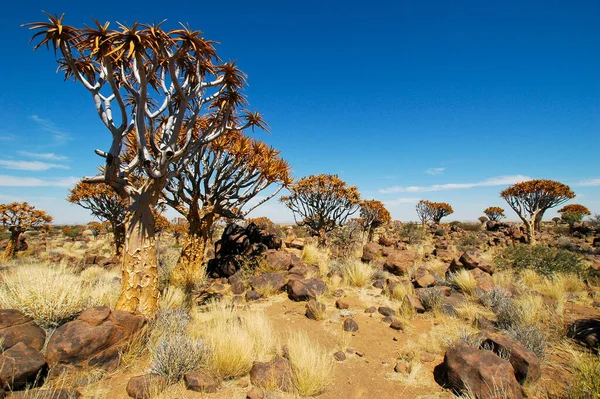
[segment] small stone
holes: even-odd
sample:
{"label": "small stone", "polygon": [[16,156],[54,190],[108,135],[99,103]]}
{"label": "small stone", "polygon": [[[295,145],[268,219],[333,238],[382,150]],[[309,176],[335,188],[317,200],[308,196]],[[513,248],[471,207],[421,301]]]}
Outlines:
{"label": "small stone", "polygon": [[216,378],[204,372],[199,372],[193,371],[185,374],[184,379],[187,389],[196,392],[215,393],[220,386],[220,381]]}
{"label": "small stone", "polygon": [[144,375],[136,376],[129,379],[126,389],[127,394],[134,399],[147,399],[160,392],[166,388],[168,384],[166,377],[156,374],[148,374]]}
{"label": "small stone", "polygon": [[345,294],[344,290],[340,289],[336,289],[332,294],[332,296],[339,298],[343,297]]}
{"label": "small stone", "polygon": [[394,368],[394,371],[397,373],[405,373],[407,370],[407,366],[403,363],[397,363]]}
{"label": "small stone", "polygon": [[421,361],[425,363],[431,363],[435,361],[436,357],[435,355],[427,352],[423,353],[422,353],[420,357]]}
{"label": "small stone", "polygon": [[237,385],[242,388],[245,388],[249,386],[250,385],[248,380],[242,379],[244,380],[240,380]]}
{"label": "small stone", "polygon": [[306,306],[306,310],[305,314],[307,318],[314,320],[322,320],[325,313],[326,308],[324,304],[312,299],[307,302]]}
{"label": "small stone", "polygon": [[398,320],[395,320],[391,322],[390,327],[391,328],[395,330],[402,331],[403,329],[403,324],[402,322]]}
{"label": "small stone", "polygon": [[262,297],[259,293],[253,290],[251,290],[246,292],[245,297],[246,301],[250,302],[251,301],[255,301],[261,299]]}
{"label": "small stone", "polygon": [[376,280],[372,285],[374,286],[372,287],[379,288],[383,288],[384,286],[384,281],[382,280]]}
{"label": "small stone", "polygon": [[364,357],[364,353],[359,351],[357,351],[355,352],[358,357]]}
{"label": "small stone", "polygon": [[370,307],[364,310],[365,313],[374,313],[378,310],[374,307]]}
{"label": "small stone", "polygon": [[381,320],[385,323],[392,323],[394,320],[395,319],[391,316],[386,316]]}
{"label": "small stone", "polygon": [[346,356],[343,352],[339,351],[334,353],[334,358],[339,361],[343,361],[346,360]]}
{"label": "small stone", "polygon": [[344,320],[343,326],[343,330],[349,332],[357,332],[359,329],[358,325],[355,320],[351,318],[348,318]]}
{"label": "small stone", "polygon": [[349,304],[345,301],[342,299],[338,299],[335,303],[336,308],[341,309],[347,309],[349,308]]}
{"label": "small stone", "polygon": [[396,313],[392,308],[386,307],[379,307],[378,310],[379,313],[384,316],[395,316],[396,314]]}
{"label": "small stone", "polygon": [[252,387],[246,394],[246,399],[264,399],[265,395],[264,390],[258,387]]}

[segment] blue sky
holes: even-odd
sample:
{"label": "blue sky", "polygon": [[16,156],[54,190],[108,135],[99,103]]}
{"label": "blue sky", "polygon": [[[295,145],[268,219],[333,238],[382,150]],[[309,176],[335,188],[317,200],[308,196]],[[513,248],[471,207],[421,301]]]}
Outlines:
{"label": "blue sky", "polygon": [[[94,148],[107,149],[110,138],[97,116],[87,91],[57,73],[53,53],[42,49],[34,54],[28,42],[31,33],[18,25],[44,19],[41,9],[53,13],[66,13],[66,23],[78,26],[91,23],[91,16],[103,21],[132,23],[167,20],[168,29],[180,21],[205,32],[205,37],[219,42],[218,51],[223,60],[235,59],[248,76],[247,94],[252,108],[261,111],[273,130],[258,136],[280,150],[292,166],[296,177],[322,173],[336,173],[347,182],[358,186],[364,198],[384,200],[396,220],[415,220],[414,205],[420,198],[449,202],[456,211],[448,220],[474,220],[490,204],[506,207],[498,193],[510,183],[527,178],[549,178],[569,184],[578,195],[575,201],[600,214],[600,23],[600,1],[428,1],[228,2],[224,11],[220,3],[184,2],[170,3],[150,1],[142,3],[121,2],[103,6],[99,3],[60,1],[31,1],[0,15],[0,45],[3,53],[16,61],[3,63],[0,79],[0,202],[26,200],[50,212],[58,223],[89,221],[87,212],[64,201],[68,188],[81,176],[94,174],[101,160],[93,152]],[[280,222],[292,220],[291,213],[273,200],[254,212]]]}

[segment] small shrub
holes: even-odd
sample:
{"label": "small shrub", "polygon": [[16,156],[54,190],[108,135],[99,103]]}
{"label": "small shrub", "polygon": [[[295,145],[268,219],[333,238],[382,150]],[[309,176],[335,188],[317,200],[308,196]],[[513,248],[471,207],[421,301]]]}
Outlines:
{"label": "small shrub", "polygon": [[176,382],[182,379],[185,373],[196,370],[202,366],[204,355],[204,349],[200,340],[193,339],[181,333],[176,333],[164,336],[152,350],[152,355],[151,368],[152,372],[167,377],[170,382]]}
{"label": "small shrub", "polygon": [[320,271],[322,275],[327,275],[329,270],[329,264],[330,260],[327,252],[325,248],[320,248],[315,244],[306,244],[303,249],[302,256],[302,261],[307,264],[312,265],[318,266]]}
{"label": "small shrub", "polygon": [[[460,239],[457,245],[457,248],[459,252],[465,251],[471,248],[477,248],[482,246],[484,242],[483,238],[477,234],[471,232],[465,236]],[[477,226],[479,229],[480,227],[478,224]]]}
{"label": "small shrub", "polygon": [[483,229],[481,223],[458,222],[457,222],[458,223],[454,224],[455,226],[463,230],[471,232],[479,232]]}
{"label": "small shrub", "polygon": [[429,288],[422,290],[419,294],[419,298],[422,304],[426,310],[431,311],[437,311],[441,307],[443,303],[443,299],[441,291],[437,288],[433,287],[434,288]]}
{"label": "small shrub", "polygon": [[332,356],[326,351],[318,345],[310,341],[306,333],[302,332],[294,332],[287,341],[287,347],[295,386],[299,393],[304,396],[313,396],[321,393],[330,382],[333,370],[333,365]]}
{"label": "small shrub", "polygon": [[583,271],[583,265],[581,257],[574,253],[565,250],[546,247],[539,245],[535,246],[525,245],[517,245],[508,247],[495,258],[495,263],[500,268],[513,268],[517,270],[533,270],[541,274],[549,277],[558,272],[573,273],[580,275]]}
{"label": "small shrub", "polygon": [[497,327],[504,330],[512,328],[521,324],[521,315],[520,310],[513,300],[509,300],[502,303],[493,310],[497,317],[496,323]]}
{"label": "small shrub", "polygon": [[540,359],[544,359],[546,346],[546,338],[544,334],[537,326],[533,325],[517,324],[505,330],[507,334],[535,353]]}
{"label": "small shrub", "polygon": [[163,291],[161,296],[159,300],[159,305],[160,309],[174,309],[183,308],[186,304],[187,297],[185,291],[181,287],[169,285]]}
{"label": "small shrub", "polygon": [[497,309],[502,306],[505,306],[507,302],[511,301],[512,296],[509,291],[505,289],[500,287],[494,286],[489,291],[478,290],[477,292],[479,300],[483,305],[493,310]]}
{"label": "small shrub", "polygon": [[461,270],[450,274],[448,278],[452,285],[459,290],[465,294],[470,295],[475,295],[477,288],[477,282],[472,274],[467,270],[463,269]]}

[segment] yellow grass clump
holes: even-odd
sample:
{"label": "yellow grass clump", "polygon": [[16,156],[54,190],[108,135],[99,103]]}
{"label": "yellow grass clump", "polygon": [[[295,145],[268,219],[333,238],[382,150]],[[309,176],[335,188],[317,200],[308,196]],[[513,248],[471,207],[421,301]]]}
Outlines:
{"label": "yellow grass clump", "polygon": [[103,306],[114,307],[118,298],[120,283],[109,275],[105,275],[96,269],[81,275],[66,267],[43,263],[26,263],[8,269],[0,273],[0,307],[17,309],[33,318],[41,325],[45,327],[55,327],[75,317],[81,312],[87,308],[95,306]]}
{"label": "yellow grass clump", "polygon": [[266,316],[262,312],[255,310],[243,310],[232,305],[221,303],[215,303],[210,305],[206,312],[196,311],[192,313],[192,321],[188,327],[189,334],[193,337],[201,339],[205,343],[207,353],[206,358],[207,363],[214,373],[222,378],[231,378],[247,374],[255,360],[269,360],[276,351],[276,339],[271,324]]}
{"label": "yellow grass clump", "polygon": [[307,264],[311,265],[315,265],[319,268],[321,275],[326,276],[329,272],[329,266],[330,260],[328,252],[326,248],[321,248],[314,244],[306,244],[303,249],[302,254],[302,261]]}
{"label": "yellow grass clump", "polygon": [[353,260],[348,260],[343,269],[343,278],[345,283],[350,286],[359,287],[363,287],[368,285],[372,281],[374,274],[374,270],[369,263],[364,263],[358,259],[351,259]]}
{"label": "yellow grass clump", "polygon": [[185,307],[187,298],[186,294],[183,288],[173,285],[169,285],[163,290],[162,294],[159,299],[159,308],[163,310],[170,309],[176,309]]}
{"label": "yellow grass clump", "polygon": [[473,296],[475,294],[477,287],[477,282],[473,275],[466,269],[463,269],[454,273],[450,277],[451,282],[462,292],[467,295]]}
{"label": "yellow grass clump", "polygon": [[308,396],[313,396],[323,392],[327,385],[330,383],[333,370],[333,363],[332,356],[324,349],[310,340],[306,333],[302,332],[294,332],[287,341],[287,346],[295,387],[301,395]]}

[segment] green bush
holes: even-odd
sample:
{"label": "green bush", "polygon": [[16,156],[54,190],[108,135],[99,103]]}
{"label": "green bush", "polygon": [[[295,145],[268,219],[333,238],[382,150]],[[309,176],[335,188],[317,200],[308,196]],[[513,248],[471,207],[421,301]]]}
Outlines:
{"label": "green bush", "polygon": [[567,250],[551,248],[542,246],[518,245],[508,247],[501,252],[495,259],[496,266],[501,269],[512,268],[518,270],[531,269],[545,276],[550,277],[558,272],[573,273],[580,275],[584,272],[582,258],[576,254]]}

